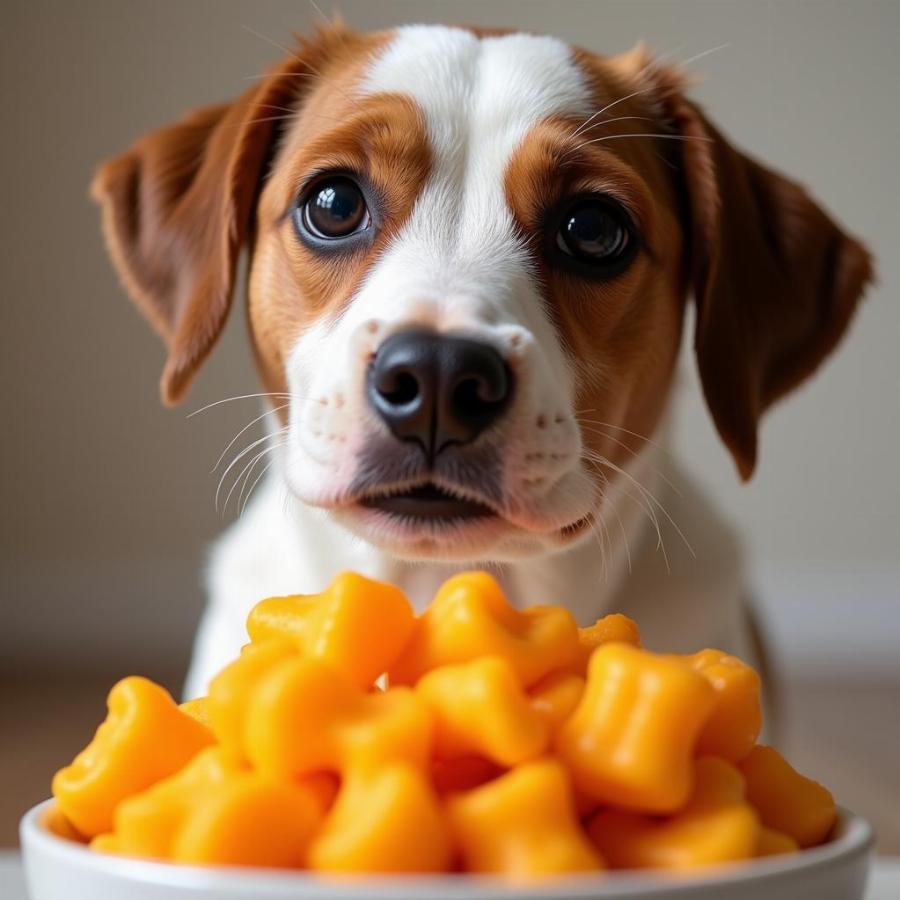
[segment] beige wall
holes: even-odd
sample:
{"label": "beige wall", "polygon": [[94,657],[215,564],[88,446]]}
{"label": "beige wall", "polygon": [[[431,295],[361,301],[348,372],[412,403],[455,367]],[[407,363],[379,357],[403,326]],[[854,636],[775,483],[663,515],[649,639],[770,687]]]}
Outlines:
{"label": "beige wall", "polygon": [[[212,509],[216,480],[208,471],[227,439],[257,411],[252,402],[229,403],[188,421],[184,413],[220,398],[255,390],[239,311],[184,409],[165,412],[156,400],[162,349],[126,301],[106,261],[86,189],[93,165],[146,130],[166,123],[187,108],[235,95],[280,52],[240,26],[244,24],[284,43],[290,30],[306,28],[316,15],[308,0],[260,3],[247,0],[32,2],[6,0],[0,61],[2,210],[0,252],[3,424],[0,446],[0,652],[5,662],[109,659],[129,667],[181,662],[200,602],[199,571],[205,545],[224,524]],[[603,51],[618,52],[640,37],[681,60],[730,41],[694,66],[705,79],[695,94],[738,142],[807,182],[847,225],[869,241],[879,258],[880,286],[871,295],[847,343],[821,377],[777,410],[764,428],[761,465],[753,485],[740,487],[710,427],[688,366],[676,442],[680,452],[743,526],[765,587],[789,584],[799,606],[825,596],[835,626],[873,596],[880,634],[898,631],[898,594],[900,367],[898,114],[900,3],[775,2],[390,2],[345,0],[340,6],[350,23],[367,28],[414,20],[464,21],[545,30]]]}

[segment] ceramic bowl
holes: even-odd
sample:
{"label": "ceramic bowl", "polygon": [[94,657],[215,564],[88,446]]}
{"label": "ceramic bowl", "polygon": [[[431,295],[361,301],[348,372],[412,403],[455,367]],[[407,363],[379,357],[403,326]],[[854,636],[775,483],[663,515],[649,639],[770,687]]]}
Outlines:
{"label": "ceramic bowl", "polygon": [[194,867],[128,859],[90,851],[85,846],[53,833],[47,825],[52,799],[31,809],[23,818],[20,829],[27,883],[32,900],[311,900],[519,900],[706,900],[862,900],[874,838],[867,821],[843,810],[833,838],[828,844],[792,855],[738,863],[689,876],[623,872],[562,877],[529,886],[511,885],[494,878],[467,876],[393,876],[341,878],[272,870],[217,867]]}

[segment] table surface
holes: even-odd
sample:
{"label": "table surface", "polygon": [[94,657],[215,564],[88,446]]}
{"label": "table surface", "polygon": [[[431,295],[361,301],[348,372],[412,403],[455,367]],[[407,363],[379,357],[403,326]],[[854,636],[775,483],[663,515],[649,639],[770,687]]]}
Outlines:
{"label": "table surface", "polygon": [[[865,900],[900,900],[900,857],[877,857],[870,878]],[[0,850],[0,899],[5,900],[28,900],[21,860],[19,852],[12,850]]]}

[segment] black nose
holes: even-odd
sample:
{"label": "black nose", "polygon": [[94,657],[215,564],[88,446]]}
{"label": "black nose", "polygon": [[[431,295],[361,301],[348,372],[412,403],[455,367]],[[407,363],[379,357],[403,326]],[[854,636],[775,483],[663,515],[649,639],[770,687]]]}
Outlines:
{"label": "black nose", "polygon": [[367,387],[369,402],[394,435],[401,440],[418,442],[431,461],[448,445],[469,443],[501,416],[508,404],[512,390],[512,375],[499,353],[488,345],[463,338],[443,336],[429,332],[411,331],[398,333],[388,338],[380,347],[370,368]]}

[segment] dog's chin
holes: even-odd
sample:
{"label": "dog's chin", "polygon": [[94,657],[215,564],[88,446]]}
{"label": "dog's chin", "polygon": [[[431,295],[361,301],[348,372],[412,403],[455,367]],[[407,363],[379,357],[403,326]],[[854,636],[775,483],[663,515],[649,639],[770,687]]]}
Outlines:
{"label": "dog's chin", "polygon": [[457,509],[417,509],[413,503],[373,504],[369,502],[361,502],[331,510],[332,518],[357,537],[399,558],[411,561],[434,561],[476,564],[480,563],[509,562],[544,554],[570,546],[592,532],[593,514],[588,514],[563,527],[540,531],[533,531],[511,522],[500,514],[480,504],[462,505]]}

